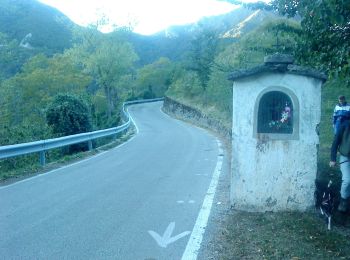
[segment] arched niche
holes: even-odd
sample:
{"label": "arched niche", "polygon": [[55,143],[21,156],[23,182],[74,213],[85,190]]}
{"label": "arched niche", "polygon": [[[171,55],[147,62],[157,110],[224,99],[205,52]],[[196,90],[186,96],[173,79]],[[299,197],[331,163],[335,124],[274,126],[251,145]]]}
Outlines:
{"label": "arched niche", "polygon": [[257,138],[263,136],[267,139],[278,139],[282,140],[299,139],[299,101],[295,94],[289,89],[282,87],[268,87],[259,94],[255,103],[254,114],[254,137]]}

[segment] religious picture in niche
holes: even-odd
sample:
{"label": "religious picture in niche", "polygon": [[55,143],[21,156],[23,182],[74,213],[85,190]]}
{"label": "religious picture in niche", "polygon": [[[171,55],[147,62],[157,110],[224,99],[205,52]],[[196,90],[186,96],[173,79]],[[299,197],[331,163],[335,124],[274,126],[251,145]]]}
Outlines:
{"label": "religious picture in niche", "polygon": [[290,97],[284,93],[279,91],[272,91],[267,93],[262,96],[259,103],[258,118],[258,133],[268,133],[289,134],[293,134],[293,106]]}

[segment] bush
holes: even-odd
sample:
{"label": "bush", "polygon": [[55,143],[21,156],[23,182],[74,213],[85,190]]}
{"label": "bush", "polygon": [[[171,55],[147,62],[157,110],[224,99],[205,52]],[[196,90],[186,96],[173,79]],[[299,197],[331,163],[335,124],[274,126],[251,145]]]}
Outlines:
{"label": "bush", "polygon": [[[58,136],[64,136],[87,132],[92,131],[92,127],[91,120],[90,111],[86,101],[79,97],[73,95],[63,94],[59,94],[49,106],[46,113],[47,124],[52,128],[54,134]],[[69,153],[77,151],[86,150],[87,146],[86,144],[80,144],[76,145],[72,145],[69,149]]]}

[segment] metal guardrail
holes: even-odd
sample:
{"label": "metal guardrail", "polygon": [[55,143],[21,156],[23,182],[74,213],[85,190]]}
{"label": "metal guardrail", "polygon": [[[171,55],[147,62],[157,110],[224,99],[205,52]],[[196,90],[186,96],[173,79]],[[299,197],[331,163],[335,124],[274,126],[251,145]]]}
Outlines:
{"label": "metal guardrail", "polygon": [[158,98],[156,99],[140,100],[125,102],[123,103],[122,112],[126,123],[120,126],[112,128],[90,132],[66,136],[58,138],[50,139],[18,144],[12,145],[0,146],[0,159],[4,159],[32,153],[40,152],[40,164],[45,166],[45,152],[48,150],[61,147],[84,142],[88,142],[89,150],[92,150],[92,140],[117,134],[129,128],[131,123],[131,119],[126,109],[126,106],[134,104],[162,101],[165,98]]}

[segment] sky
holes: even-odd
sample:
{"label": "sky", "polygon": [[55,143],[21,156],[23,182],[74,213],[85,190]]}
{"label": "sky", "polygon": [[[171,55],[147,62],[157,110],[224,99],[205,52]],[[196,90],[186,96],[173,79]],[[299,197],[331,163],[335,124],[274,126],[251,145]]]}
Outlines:
{"label": "sky", "polygon": [[[210,0],[38,0],[41,2],[56,8],[66,15],[74,22],[82,26],[85,26],[95,22],[103,15],[107,17],[111,23],[119,26],[132,25],[134,32],[145,35],[150,35],[165,29],[172,25],[180,25],[197,22],[201,17],[223,14],[233,10],[238,7],[224,1]],[[246,0],[243,2],[256,2],[253,0]],[[107,27],[104,30],[106,33],[109,29]]]}

